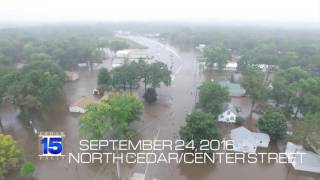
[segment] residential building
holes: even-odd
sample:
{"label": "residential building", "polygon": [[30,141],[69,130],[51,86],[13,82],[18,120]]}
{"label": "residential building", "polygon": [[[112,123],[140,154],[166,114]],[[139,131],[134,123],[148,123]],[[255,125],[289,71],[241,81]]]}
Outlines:
{"label": "residential building", "polygon": [[234,149],[236,152],[251,153],[255,153],[258,147],[264,148],[268,148],[270,140],[269,134],[252,132],[245,128],[245,127],[242,126],[231,130],[230,138],[234,141]]}
{"label": "residential building", "polygon": [[226,104],[224,108],[224,112],[222,113],[218,116],[218,120],[219,122],[234,123],[236,122],[236,119],[238,115],[238,112],[237,112],[235,107],[231,104]]}
{"label": "residential building", "polygon": [[302,145],[297,145],[293,143],[289,142],[287,144],[285,153],[286,153],[288,160],[288,161],[292,166],[295,170],[310,172],[316,173],[320,173],[320,155],[317,154],[310,151],[306,151],[303,147]]}

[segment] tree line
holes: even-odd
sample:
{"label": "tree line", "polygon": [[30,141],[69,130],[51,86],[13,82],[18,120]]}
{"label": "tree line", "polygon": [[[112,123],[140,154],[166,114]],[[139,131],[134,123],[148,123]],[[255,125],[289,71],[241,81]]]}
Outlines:
{"label": "tree line", "polygon": [[[154,102],[156,99],[155,88],[160,87],[162,83],[168,87],[171,83],[171,72],[165,63],[158,61],[152,62],[150,63],[145,60],[141,59],[137,62],[133,61],[134,62],[125,63],[124,65],[114,68],[110,71],[104,68],[99,70],[98,77],[98,87],[102,92],[111,88],[122,90],[127,91],[125,90],[130,90],[130,92],[138,87],[141,81],[144,85],[145,92],[144,96],[148,102]],[[153,93],[151,97],[150,93]]]}

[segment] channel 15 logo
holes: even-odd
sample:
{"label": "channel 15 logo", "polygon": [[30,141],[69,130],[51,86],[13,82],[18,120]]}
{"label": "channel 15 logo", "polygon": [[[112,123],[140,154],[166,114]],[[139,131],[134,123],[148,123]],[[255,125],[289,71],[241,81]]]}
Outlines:
{"label": "channel 15 logo", "polygon": [[65,136],[66,135],[62,132],[40,132],[39,135],[39,156],[40,160],[55,160],[62,159],[64,158],[63,151],[63,140]]}

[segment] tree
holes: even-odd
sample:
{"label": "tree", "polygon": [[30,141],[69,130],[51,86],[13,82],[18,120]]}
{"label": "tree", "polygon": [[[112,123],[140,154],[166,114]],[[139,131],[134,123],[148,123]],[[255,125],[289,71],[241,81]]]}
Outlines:
{"label": "tree", "polygon": [[106,101],[111,107],[111,115],[112,125],[113,129],[118,137],[122,137],[128,129],[129,124],[135,120],[139,119],[140,114],[142,113],[143,105],[141,101],[137,96],[128,94],[124,93],[126,94],[115,95],[111,95],[111,97]]}
{"label": "tree", "polygon": [[112,82],[111,81],[111,76],[109,72],[106,68],[103,68],[99,70],[98,75],[98,80],[97,80],[98,82],[97,83],[100,89],[101,87],[104,91],[105,90],[110,86]]}
{"label": "tree", "polygon": [[17,74],[14,82],[12,82],[8,88],[8,92],[13,98],[13,102],[22,112],[22,114],[27,113],[33,110],[39,110],[45,107],[56,97],[61,94],[64,82],[64,73],[60,67],[51,61],[36,61],[38,62],[33,62],[23,67]]}
{"label": "tree", "polygon": [[96,103],[98,104],[93,104],[89,105],[84,115],[82,116],[81,116],[79,124],[81,137],[82,136],[88,139],[102,139],[106,132],[112,130],[111,113],[111,108],[109,104],[105,103]]}
{"label": "tree", "polygon": [[267,90],[266,86],[264,82],[264,75],[258,70],[252,68],[248,68],[246,72],[243,73],[243,79],[241,83],[241,84],[244,88],[246,90],[246,94],[250,95],[251,99],[250,118],[252,117],[252,113],[255,103],[259,101],[265,100],[265,99],[267,96]]}
{"label": "tree", "polygon": [[223,45],[219,44],[217,45],[212,45],[208,47],[205,48],[203,56],[205,57],[205,62],[208,67],[212,67],[216,64],[218,68],[218,69],[222,70],[221,69],[225,68],[226,64],[230,57],[230,55],[228,51]]}
{"label": "tree", "polygon": [[[5,97],[8,95],[8,88],[11,84],[15,82],[16,74],[17,76],[16,70],[8,68],[0,68],[0,105]],[[0,117],[0,128],[1,132],[4,132],[4,128]]]}
{"label": "tree", "polygon": [[[308,93],[311,91],[316,92],[318,87],[314,81],[307,72],[298,67],[293,67],[288,69],[280,71],[276,73],[272,83],[273,87],[271,93],[271,97],[276,101],[276,105],[284,104],[286,110],[290,115],[295,107],[296,109],[295,115],[297,114],[302,106],[304,97],[310,97]],[[309,89],[312,87],[313,90]]]}
{"label": "tree", "polygon": [[287,130],[287,120],[285,116],[281,111],[276,109],[273,109],[268,111],[259,119],[258,123],[258,127],[261,132],[266,133],[270,135],[271,139],[276,140],[278,140],[284,138],[286,134]]}
{"label": "tree", "polygon": [[30,161],[26,162],[21,166],[20,171],[20,175],[23,176],[29,176],[33,174],[35,170],[35,168],[34,164]]}
{"label": "tree", "polygon": [[145,93],[144,96],[145,100],[149,103],[152,103],[156,101],[157,99],[157,94],[154,88],[148,88]]}
{"label": "tree", "polygon": [[130,62],[132,63],[122,65],[122,66],[114,68],[111,72],[112,78],[112,84],[114,88],[121,88],[125,90],[126,90],[128,87],[131,92],[134,88],[137,88],[140,80],[141,78],[139,70],[140,69],[138,63],[134,62]]}
{"label": "tree", "polygon": [[191,114],[187,115],[186,120],[186,125],[180,128],[179,134],[180,134],[181,139],[185,141],[186,143],[192,141],[190,140],[194,140],[194,147],[199,150],[201,140],[219,140],[221,137],[220,133],[216,125],[215,121],[215,117],[210,114],[205,113],[200,111],[193,111]]}
{"label": "tree", "polygon": [[111,50],[115,52],[116,52],[123,49],[128,49],[129,47],[129,43],[128,45],[125,41],[113,40],[115,41],[111,41],[109,45]]}
{"label": "tree", "polygon": [[297,123],[295,126],[293,134],[293,139],[299,143],[308,144],[312,146],[316,149],[320,149],[320,143],[319,139],[320,135],[320,114],[318,111],[317,113],[311,114],[307,114],[303,119],[296,122]]}
{"label": "tree", "polygon": [[150,76],[146,79],[148,79],[147,84],[149,84],[154,88],[160,87],[161,82],[162,83],[167,86],[169,86],[171,83],[171,71],[170,71],[165,63],[158,61],[155,62],[150,64],[147,71],[148,71],[148,76]]}
{"label": "tree", "polygon": [[247,49],[242,51],[242,56],[240,60],[239,67],[241,71],[246,70],[246,68],[251,68],[257,65],[262,64],[266,65],[266,81],[269,81],[269,77],[274,66],[279,64],[279,52],[277,48],[274,43],[258,43],[260,44],[256,47],[251,49]]}
{"label": "tree", "polygon": [[0,150],[1,148],[0,155],[0,175],[4,174],[8,172],[8,167],[11,166],[15,166],[22,154],[22,151],[17,147],[16,142],[12,137],[13,136],[9,135],[0,134]]}
{"label": "tree", "polygon": [[85,137],[89,139],[99,139],[103,138],[106,133],[113,131],[117,137],[123,137],[128,129],[129,124],[133,121],[138,119],[141,113],[143,108],[143,104],[136,96],[128,94],[116,94],[114,95],[110,95],[109,99],[95,104],[90,105],[84,115],[80,119],[80,134]]}
{"label": "tree", "polygon": [[199,88],[200,89],[199,96],[199,105],[203,110],[204,111],[208,113],[211,113],[216,116],[217,115],[221,113],[222,113],[224,104],[230,100],[229,93],[225,87],[223,87],[218,84],[214,82],[209,81],[205,81]]}
{"label": "tree", "polygon": [[51,59],[50,55],[49,55],[45,53],[33,53],[32,55],[31,53],[30,61],[46,61],[51,60]]}

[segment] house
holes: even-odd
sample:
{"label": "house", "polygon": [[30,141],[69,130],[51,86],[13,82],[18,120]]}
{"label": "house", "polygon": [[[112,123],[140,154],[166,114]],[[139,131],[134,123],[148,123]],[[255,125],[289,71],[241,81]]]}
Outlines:
{"label": "house", "polygon": [[272,69],[278,69],[279,67],[275,65],[261,64],[255,64],[254,66],[258,67],[261,71],[265,73],[271,70]]}
{"label": "house", "polygon": [[225,66],[224,70],[229,71],[237,71],[238,65],[238,63],[236,62],[229,62],[226,64],[226,68]]}
{"label": "house", "polygon": [[241,87],[241,85],[237,83],[232,83],[229,81],[221,81],[218,83],[222,86],[227,88],[229,92],[229,95],[235,97],[240,97],[245,95],[245,89]]}
{"label": "house", "polygon": [[66,79],[64,80],[69,81],[74,81],[78,79],[79,79],[79,74],[75,72],[71,71],[65,71],[65,75]]}
{"label": "house", "polygon": [[[223,70],[230,71],[237,71],[238,65],[238,63],[233,61],[228,61],[223,69]],[[219,68],[217,63],[214,63],[213,66],[214,69],[218,69]]]}
{"label": "house", "polygon": [[218,120],[219,122],[234,123],[236,122],[236,119],[238,115],[238,112],[237,112],[235,107],[231,104],[227,104],[224,108],[224,112],[218,116]]}
{"label": "house", "polygon": [[119,58],[128,58],[131,51],[130,49],[126,49],[122,50],[118,50],[116,53],[116,57]]}
{"label": "house", "polygon": [[69,110],[70,112],[81,113],[85,113],[86,109],[86,107],[90,104],[94,103],[98,100],[95,97],[91,96],[86,96],[88,97],[83,97],[81,98],[77,101],[71,105],[69,106]]}
{"label": "house", "polygon": [[242,126],[231,130],[230,138],[234,141],[234,151],[238,152],[249,153],[255,153],[258,147],[267,148],[268,148],[270,140],[269,134],[252,132],[245,128],[245,127]]}
{"label": "house", "polygon": [[[296,170],[311,172],[316,173],[320,173],[320,155],[318,155],[310,151],[306,151],[303,147],[302,145],[297,145],[293,143],[289,142],[288,142],[286,147],[286,151],[285,152],[288,159],[288,161],[293,167]],[[303,153],[302,155],[298,155],[301,153]]]}

